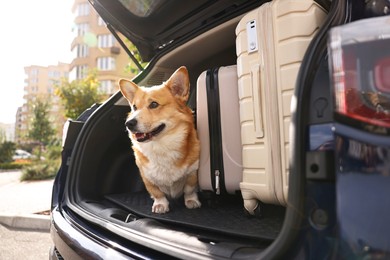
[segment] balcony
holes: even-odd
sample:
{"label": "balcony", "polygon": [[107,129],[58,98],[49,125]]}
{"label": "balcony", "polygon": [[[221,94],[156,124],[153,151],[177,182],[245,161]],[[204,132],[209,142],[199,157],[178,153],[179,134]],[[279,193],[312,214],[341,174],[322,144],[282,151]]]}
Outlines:
{"label": "balcony", "polygon": [[116,55],[120,54],[120,48],[116,46],[112,46],[110,49],[110,53]]}

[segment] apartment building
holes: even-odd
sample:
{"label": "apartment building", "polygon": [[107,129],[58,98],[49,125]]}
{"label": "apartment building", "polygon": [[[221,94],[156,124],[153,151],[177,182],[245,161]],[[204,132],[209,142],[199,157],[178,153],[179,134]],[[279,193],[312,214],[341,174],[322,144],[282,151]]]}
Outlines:
{"label": "apartment building", "polygon": [[23,98],[25,103],[18,110],[16,114],[15,129],[15,142],[22,143],[28,141],[28,134],[33,116],[33,107],[37,100],[40,99],[49,103],[49,119],[52,123],[52,127],[56,131],[58,139],[61,137],[62,127],[65,121],[63,110],[59,98],[54,93],[55,85],[59,83],[62,78],[68,78],[69,70],[69,64],[65,63],[58,63],[57,65],[43,66],[33,65],[25,67],[24,69],[26,77],[25,79],[24,94]]}
{"label": "apartment building", "polygon": [[130,78],[133,77],[125,69],[128,64],[130,59],[115,38],[107,28],[104,22],[96,12],[87,0],[75,0],[72,10],[75,16],[74,24],[75,28],[73,30],[75,37],[71,45],[71,49],[74,54],[74,58],[70,65],[70,71],[69,76],[70,80],[80,79],[85,77],[89,70],[93,69],[97,69],[97,77],[100,83],[100,91],[107,94],[112,94],[119,88],[115,85],[119,78],[124,77]]}
{"label": "apartment building", "polygon": [[14,124],[10,124],[0,123],[0,142],[5,141],[9,141],[14,142]]}

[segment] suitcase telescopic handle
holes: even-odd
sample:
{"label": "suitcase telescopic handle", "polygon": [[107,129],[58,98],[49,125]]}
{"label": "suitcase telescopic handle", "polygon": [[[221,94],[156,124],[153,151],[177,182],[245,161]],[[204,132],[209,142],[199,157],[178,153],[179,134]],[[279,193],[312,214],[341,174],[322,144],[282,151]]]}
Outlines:
{"label": "suitcase telescopic handle", "polygon": [[264,70],[262,65],[260,64],[253,64],[251,67],[251,73],[252,95],[253,103],[254,123],[255,137],[258,138],[263,138],[264,136],[263,125],[262,115],[261,111],[262,109],[261,98],[261,89],[264,85],[264,76],[263,74]]}

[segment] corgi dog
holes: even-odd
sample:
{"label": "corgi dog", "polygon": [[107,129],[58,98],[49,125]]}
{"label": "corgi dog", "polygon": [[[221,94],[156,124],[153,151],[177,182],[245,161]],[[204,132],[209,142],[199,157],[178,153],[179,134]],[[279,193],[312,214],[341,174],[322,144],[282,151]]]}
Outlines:
{"label": "corgi dog", "polygon": [[186,67],[182,66],[175,71],[167,81],[160,85],[151,87],[141,87],[126,79],[120,79],[119,84],[121,93],[129,102],[131,109],[125,124],[131,139],[137,165],[146,188],[154,201],[152,208],[152,213],[167,213],[169,209],[169,202],[167,198],[177,198],[184,194],[185,206],[190,209],[202,207],[197,195],[198,179],[197,172],[199,165],[200,146],[195,128],[191,109],[186,105],[189,95],[189,76]]}

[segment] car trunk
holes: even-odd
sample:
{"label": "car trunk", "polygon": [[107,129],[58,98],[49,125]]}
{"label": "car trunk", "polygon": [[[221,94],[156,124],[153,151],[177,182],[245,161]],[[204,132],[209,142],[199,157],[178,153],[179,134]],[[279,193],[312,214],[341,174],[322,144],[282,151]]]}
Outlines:
{"label": "car trunk", "polygon": [[[77,195],[77,203],[85,206],[88,211],[92,211],[102,216],[112,218],[126,223],[128,218],[140,219],[145,218],[151,218],[167,225],[193,230],[200,234],[204,232],[208,232],[252,239],[262,239],[271,240],[275,239],[282,225],[284,213],[284,207],[264,204],[262,217],[252,217],[247,215],[244,210],[241,194],[231,195],[216,195],[208,191],[198,192],[203,206],[199,209],[190,210],[185,208],[183,198],[170,201],[170,212],[163,214],[156,214],[151,212],[152,200],[146,191],[135,162],[131,145],[124,124],[124,120],[129,109],[127,106],[113,106],[96,124],[85,145],[84,156],[79,160],[83,162],[80,166],[80,174],[75,180],[74,190]],[[110,211],[106,208],[112,208],[112,214],[104,215]]]}
{"label": "car trunk", "polygon": [[[95,124],[84,146],[82,154],[77,161],[83,162],[79,165],[79,174],[72,179],[72,193],[70,207],[76,214],[83,216],[92,223],[99,224],[105,223],[114,224],[122,230],[123,237],[133,240],[134,233],[127,230],[137,231],[155,240],[167,239],[180,247],[186,246],[190,248],[202,250],[204,244],[222,250],[228,250],[230,253],[249,250],[261,251],[277,237],[283,223],[285,208],[280,206],[270,205],[264,205],[262,217],[249,216],[245,212],[242,199],[240,194],[233,195],[219,196],[206,192],[199,192],[202,208],[192,210],[185,208],[183,198],[170,201],[170,211],[165,214],[156,214],[151,212],[152,200],[146,191],[135,162],[131,145],[124,126],[124,120],[129,109],[127,106],[112,106]],[[196,238],[196,243],[187,244],[188,237]]]}

